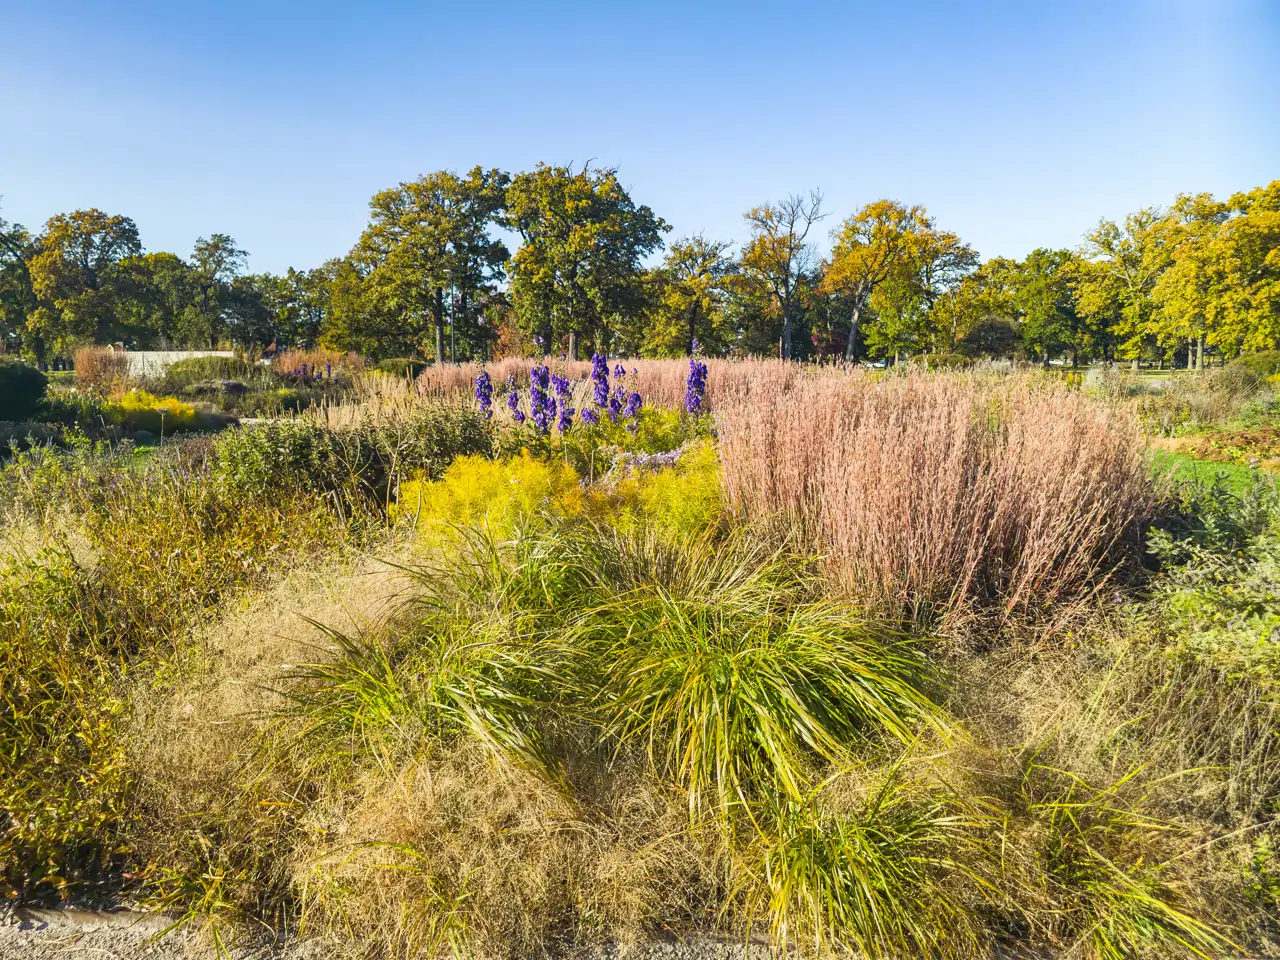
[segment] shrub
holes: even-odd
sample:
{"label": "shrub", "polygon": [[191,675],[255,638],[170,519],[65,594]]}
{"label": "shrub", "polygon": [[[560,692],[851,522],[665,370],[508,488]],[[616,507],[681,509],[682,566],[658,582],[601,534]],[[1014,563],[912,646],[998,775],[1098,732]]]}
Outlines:
{"label": "shrub", "polygon": [[[94,450],[52,455],[37,479],[57,505],[78,515],[94,561],[82,564],[64,546],[0,569],[0,633],[5,639],[0,665],[0,878],[5,897],[70,891],[97,880],[106,865],[124,866],[118,828],[130,787],[140,772],[127,764],[128,681],[149,681],[180,645],[184,632],[236,589],[262,581],[291,556],[333,541],[334,525],[314,499],[294,496],[263,503],[237,498],[207,482],[198,465],[174,454],[159,453],[145,464]],[[8,470],[34,468],[29,461]]]}
{"label": "shrub", "polygon": [[47,378],[38,369],[22,362],[0,357],[0,420],[13,421],[25,420],[33,414],[45,396],[47,388]]}
{"label": "shrub", "polygon": [[1267,385],[1268,378],[1280,372],[1280,350],[1268,350],[1240,356],[1227,363],[1221,370],[1215,371],[1208,379],[1208,385],[1214,390],[1233,396],[1248,396],[1257,392]]}
{"label": "shrub", "polygon": [[714,445],[698,441],[664,454],[619,454],[603,483],[589,491],[589,501],[593,513],[624,529],[638,523],[651,523],[665,535],[680,541],[706,535],[723,516],[724,507],[719,460]]}
{"label": "shrub", "polygon": [[392,517],[411,518],[419,527],[436,532],[452,524],[477,524],[504,536],[539,512],[553,509],[565,515],[575,515],[582,511],[584,501],[576,472],[567,464],[537,460],[526,453],[499,462],[478,456],[465,456],[455,460],[438,481],[409,481],[401,486]]}
{"label": "shrub", "polygon": [[36,412],[40,420],[47,423],[78,427],[84,430],[100,427],[105,416],[106,410],[104,401],[94,393],[73,389],[59,391],[45,397]]}
{"label": "shrub", "polygon": [[409,358],[386,359],[377,363],[375,368],[378,372],[399,377],[406,377],[415,378],[428,369],[431,365],[425,361]]}
{"label": "shrub", "polygon": [[163,373],[161,390],[167,393],[179,393],[201,382],[234,380],[247,381],[261,376],[265,369],[240,357],[207,356],[186,358],[170,363]]}
{"label": "shrub", "polygon": [[924,355],[921,359],[927,369],[940,371],[951,370],[963,370],[974,366],[974,358],[960,354],[937,353]]}
{"label": "shrub", "polygon": [[390,504],[399,485],[416,474],[437,478],[457,456],[490,450],[490,441],[483,421],[477,412],[454,406],[426,406],[409,420],[370,424],[347,430],[330,430],[302,417],[241,428],[221,436],[215,445],[216,474],[221,481],[261,497],[292,490],[340,495],[347,505]]}
{"label": "shrub", "polygon": [[161,436],[195,428],[197,424],[197,412],[194,406],[171,397],[159,398],[143,390],[133,389],[117,400],[107,402],[103,408],[105,416],[112,422],[130,432],[145,431]]}
{"label": "shrub", "polygon": [[130,374],[130,367],[127,355],[123,352],[104,347],[84,347],[75,351],[73,360],[77,383],[86,388],[95,390],[103,394],[110,392],[114,385],[128,379]]}

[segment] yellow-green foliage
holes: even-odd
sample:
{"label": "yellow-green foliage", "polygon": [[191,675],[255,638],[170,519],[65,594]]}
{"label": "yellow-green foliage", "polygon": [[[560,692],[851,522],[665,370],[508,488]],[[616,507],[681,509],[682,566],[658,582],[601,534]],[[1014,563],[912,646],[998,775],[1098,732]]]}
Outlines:
{"label": "yellow-green foliage", "polygon": [[595,494],[592,499],[595,512],[606,515],[614,524],[623,529],[641,522],[647,522],[679,540],[702,535],[721,517],[723,506],[719,461],[711,443],[701,443],[687,450],[675,465],[650,472],[642,472],[619,482],[611,490]]}
{"label": "yellow-green foliage", "polygon": [[171,397],[159,398],[143,390],[132,389],[121,398],[107,404],[105,410],[107,417],[116,424],[131,430],[146,430],[156,434],[169,433],[191,428],[196,421],[196,410],[192,405]]}
{"label": "yellow-green foliage", "polygon": [[526,450],[518,456],[495,462],[480,456],[462,456],[453,462],[438,481],[413,480],[402,485],[397,502],[391,509],[392,518],[415,518],[418,528],[438,531],[449,525],[481,525],[500,533],[508,532],[522,519],[547,509],[570,516],[581,513],[585,502],[577,473],[568,464],[536,460]]}

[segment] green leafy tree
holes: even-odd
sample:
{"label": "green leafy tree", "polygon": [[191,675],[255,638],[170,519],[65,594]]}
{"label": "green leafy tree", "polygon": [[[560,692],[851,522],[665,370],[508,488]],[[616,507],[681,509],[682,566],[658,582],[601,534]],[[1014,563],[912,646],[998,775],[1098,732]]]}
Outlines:
{"label": "green leafy tree", "polygon": [[38,363],[43,364],[45,360],[42,339],[32,334],[27,325],[28,319],[36,310],[37,301],[33,286],[29,263],[37,251],[34,239],[20,224],[9,223],[0,217],[0,353],[19,352],[28,347]]}
{"label": "green leafy tree", "polygon": [[344,314],[342,323],[329,330],[332,337],[340,326],[350,344],[388,339],[402,352],[443,361],[446,356],[446,324],[451,320],[454,333],[461,324],[475,325],[482,312],[482,299],[500,277],[507,250],[489,232],[503,203],[508,176],[500,171],[475,168],[464,178],[450,171],[439,171],[376,194],[370,202],[371,218],[351,257],[361,277],[362,296],[345,301],[350,308],[361,300],[369,309]]}
{"label": "green leafy tree", "polygon": [[580,338],[585,338],[604,346],[618,318],[643,308],[645,290],[642,260],[662,246],[662,234],[670,228],[645,205],[637,205],[618,180],[615,168],[573,170],[566,166],[538,165],[535,170],[514,176],[507,191],[505,224],[520,235],[523,242],[508,264],[511,303],[516,321],[528,332],[542,338],[545,344],[567,338],[569,355],[576,358]]}
{"label": "green leafy tree", "polygon": [[1087,235],[1084,256],[1087,265],[1078,269],[1076,286],[1079,310],[1100,325],[1108,326],[1120,342],[1119,353],[1137,360],[1148,345],[1157,341],[1159,336],[1158,305],[1153,296],[1156,283],[1171,261],[1170,218],[1159,208],[1146,208],[1126,217],[1123,225],[1104,219]]}
{"label": "green leafy tree", "polygon": [[1161,309],[1159,333],[1166,342],[1188,343],[1188,364],[1203,368],[1205,345],[1218,347],[1228,357],[1245,350],[1272,349],[1280,342],[1280,180],[1247,193],[1237,194],[1224,204],[1205,194],[1180,197],[1175,204],[1171,263],[1156,282],[1152,296]]}
{"label": "green leafy tree", "polygon": [[1040,357],[1046,365],[1054,355],[1065,352],[1071,356],[1073,366],[1078,366],[1080,357],[1094,342],[1092,326],[1078,308],[1076,291],[1077,259],[1071,251],[1037,248],[1021,262],[1010,263],[1002,273],[1018,321],[1020,338],[1027,349]]}
{"label": "green leafy tree", "polygon": [[717,354],[725,350],[732,338],[725,309],[728,280],[736,266],[727,253],[730,243],[709,240],[700,234],[673,241],[661,266],[653,272],[654,304],[645,333],[641,352],[648,356],[671,356],[692,353],[696,341],[704,353]]}
{"label": "green leafy tree", "polygon": [[136,331],[140,340],[150,345],[169,345],[182,344],[182,326],[188,310],[195,306],[199,293],[197,280],[191,266],[179,256],[164,252],[137,255],[122,262],[121,267],[124,275],[123,292],[120,308],[130,327]]}
{"label": "green leafy tree", "polygon": [[38,241],[38,252],[28,261],[34,292],[40,303],[27,322],[30,329],[49,343],[64,348],[76,339],[104,343],[125,337],[131,332],[122,324],[119,305],[129,279],[121,264],[142,251],[137,228],[132,219],[92,209],[56,215],[48,221]]}
{"label": "green leafy tree", "polygon": [[235,321],[231,314],[241,296],[233,291],[234,282],[246,266],[248,258],[247,252],[237,247],[234,240],[226,234],[216,233],[207,238],[198,238],[190,260],[191,274],[195,289],[194,301],[184,311],[181,323],[182,338],[189,344],[214,347],[225,337],[236,337],[231,328]]}

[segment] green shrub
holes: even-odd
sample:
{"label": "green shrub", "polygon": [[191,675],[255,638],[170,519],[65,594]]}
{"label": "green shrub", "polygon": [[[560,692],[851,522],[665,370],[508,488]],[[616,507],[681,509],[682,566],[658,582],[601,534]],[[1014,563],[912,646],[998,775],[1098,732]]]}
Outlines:
{"label": "green shrub", "polygon": [[5,472],[34,471],[54,503],[78,516],[94,561],[82,564],[64,546],[0,569],[0,795],[0,897],[69,891],[99,878],[100,871],[128,856],[117,833],[128,787],[139,773],[125,763],[129,684],[151,677],[173,656],[190,626],[234,591],[262,581],[291,557],[334,542],[337,528],[318,500],[296,495],[260,502],[210,484],[200,464],[171,453],[140,462],[92,447],[28,457]]}
{"label": "green shrub", "polygon": [[45,396],[47,388],[47,377],[34,367],[20,361],[0,357],[0,420],[19,421],[29,419]]}
{"label": "green shrub", "polygon": [[938,353],[936,354],[926,354],[922,359],[927,369],[940,371],[968,369],[974,365],[974,358],[960,354]]}
{"label": "green shrub", "polygon": [[414,476],[439,477],[456,456],[488,452],[492,444],[480,413],[460,406],[428,407],[411,419],[338,431],[328,429],[302,418],[270,422],[236,430],[222,436],[215,445],[216,475],[225,483],[260,496],[291,490],[338,495],[349,505],[390,503],[400,483]]}
{"label": "green shrub", "polygon": [[430,364],[421,360],[409,358],[396,358],[379,361],[375,368],[378,372],[399,377],[416,377],[429,368]]}
{"label": "green shrub", "polygon": [[1268,378],[1280,372],[1280,350],[1269,350],[1240,356],[1227,363],[1221,370],[1215,371],[1209,379],[1209,385],[1214,389],[1232,396],[1247,396],[1255,393],[1267,385]]}
{"label": "green shrub", "polygon": [[46,396],[36,411],[37,418],[43,422],[71,427],[78,427],[84,430],[101,427],[106,414],[105,402],[95,394],[74,389],[57,391]]}
{"label": "green shrub", "polygon": [[211,356],[188,358],[176,361],[166,368],[162,380],[162,391],[168,393],[178,393],[195,384],[208,381],[229,380],[245,381],[262,377],[262,368],[240,357],[227,357]]}

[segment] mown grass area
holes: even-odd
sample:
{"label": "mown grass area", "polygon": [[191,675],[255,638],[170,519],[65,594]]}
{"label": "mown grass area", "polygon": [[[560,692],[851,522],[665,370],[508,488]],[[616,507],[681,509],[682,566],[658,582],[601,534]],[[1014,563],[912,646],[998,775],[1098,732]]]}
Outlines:
{"label": "mown grass area", "polygon": [[[543,375],[475,401],[390,386],[343,409],[166,443],[144,457],[105,443],[27,450],[4,467],[0,630],[0,882],[13,900],[135,900],[225,943],[272,928],[326,935],[349,956],[530,956],[670,934],[762,935],[811,955],[974,957],[1007,947],[1097,958],[1275,955],[1280,887],[1276,624],[1280,613],[1280,496],[1253,472],[1204,475],[1185,457],[1147,454],[1132,396],[1040,374],[809,371],[775,362],[711,365],[705,391],[679,407],[670,369],[624,373],[624,394]],[[557,418],[566,405],[599,421]]]}

